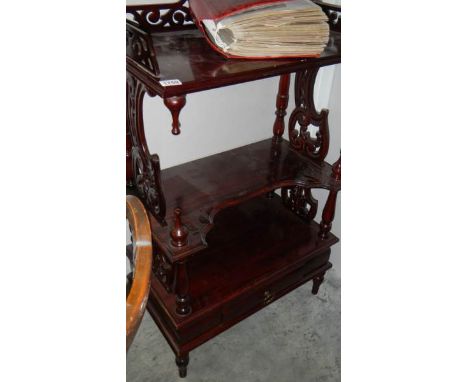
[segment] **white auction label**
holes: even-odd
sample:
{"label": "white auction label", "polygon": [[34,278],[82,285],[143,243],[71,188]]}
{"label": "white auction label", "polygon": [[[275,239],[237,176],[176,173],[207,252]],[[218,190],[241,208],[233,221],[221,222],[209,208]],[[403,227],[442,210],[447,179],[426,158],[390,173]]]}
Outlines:
{"label": "white auction label", "polygon": [[170,80],[166,80],[160,81],[160,84],[165,87],[170,86],[182,85],[182,82],[180,80],[176,79],[172,79]]}

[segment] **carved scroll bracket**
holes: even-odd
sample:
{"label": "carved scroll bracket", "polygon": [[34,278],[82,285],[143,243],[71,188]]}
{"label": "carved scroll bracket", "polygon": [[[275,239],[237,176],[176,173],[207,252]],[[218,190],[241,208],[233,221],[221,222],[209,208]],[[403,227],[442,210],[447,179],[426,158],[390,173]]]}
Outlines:
{"label": "carved scroll bracket", "polygon": [[[131,175],[133,185],[136,187],[139,195],[144,202],[147,208],[162,224],[166,224],[165,220],[166,206],[160,180],[160,166],[159,157],[155,154],[151,155],[147,146],[143,121],[143,102],[144,96],[147,91],[144,85],[137,79],[127,72],[127,134],[129,134],[131,143],[131,157],[132,167],[130,173],[127,178]],[[128,154],[128,140],[127,142],[127,156]]]}
{"label": "carved scroll bracket", "polygon": [[174,268],[170,262],[166,258],[160,249],[153,245],[153,255],[154,259],[153,266],[153,271],[156,276],[164,287],[168,293],[171,293],[174,279]]}
{"label": "carved scroll bracket", "polygon": [[153,4],[129,6],[126,7],[127,19],[143,29],[150,32],[155,32],[167,30],[181,30],[194,27],[192,18],[189,9],[189,4],[188,0],[180,0],[174,3]]}
{"label": "carved scroll bracket", "polygon": [[[294,148],[311,158],[323,161],[328,153],[330,141],[328,121],[328,110],[324,109],[318,112],[315,107],[313,96],[314,87],[319,67],[317,66],[296,73],[295,84],[295,108],[290,117],[288,129],[290,145]],[[308,130],[310,125],[319,127],[315,137],[312,137]],[[299,124],[299,130],[295,129],[297,124]]]}
{"label": "carved scroll bracket", "polygon": [[285,207],[289,209],[308,222],[312,221],[316,215],[318,208],[318,201],[313,197],[311,189],[298,186],[293,187],[286,187],[281,189],[281,194],[283,203]]}
{"label": "carved scroll bracket", "polygon": [[127,22],[126,29],[126,55],[147,70],[155,75],[159,75],[159,68],[157,63],[156,56],[151,37],[150,35],[131,24]]}

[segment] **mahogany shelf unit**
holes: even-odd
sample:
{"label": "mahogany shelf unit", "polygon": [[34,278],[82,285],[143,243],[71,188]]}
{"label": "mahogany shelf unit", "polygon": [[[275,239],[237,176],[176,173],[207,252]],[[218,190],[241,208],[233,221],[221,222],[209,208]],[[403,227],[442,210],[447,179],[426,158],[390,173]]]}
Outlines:
{"label": "mahogany shelf unit", "polygon": [[[330,264],[330,247],[339,240],[331,233],[337,195],[341,187],[341,157],[333,165],[325,162],[330,142],[327,110],[316,111],[313,99],[314,82],[320,67],[339,63],[341,59],[341,8],[317,1],[329,18],[331,32],[328,45],[320,57],[315,59],[259,60],[228,60],[212,50],[192,22],[188,0],[167,4],[127,6],[127,193],[137,195],[143,202],[149,213],[152,234],[154,265],[147,309],[174,351],[180,376],[186,376],[190,351],[245,318],[308,281],[313,280],[313,294],[317,293]],[[280,76],[272,138],[173,167],[161,171],[159,155],[149,152],[143,122],[143,99],[145,95],[160,96],[172,114],[172,134],[181,134],[179,118],[187,94],[274,76]],[[283,139],[291,73],[295,73],[295,106],[287,124],[288,140]],[[318,212],[318,203],[312,193],[314,189],[328,190],[328,197],[322,212],[320,224],[314,221]],[[318,129],[314,134],[309,130],[311,125]]]}

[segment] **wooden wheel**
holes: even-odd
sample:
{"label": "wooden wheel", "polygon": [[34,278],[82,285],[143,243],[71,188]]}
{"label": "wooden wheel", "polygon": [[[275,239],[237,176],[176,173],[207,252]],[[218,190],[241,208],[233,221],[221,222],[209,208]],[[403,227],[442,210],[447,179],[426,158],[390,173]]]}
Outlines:
{"label": "wooden wheel", "polygon": [[131,272],[127,276],[126,318],[126,349],[128,350],[138,329],[145,311],[150,287],[152,264],[152,245],[150,223],[145,209],[142,203],[137,197],[128,195],[126,198],[126,215],[132,237],[132,245],[127,246],[127,256],[129,260]]}

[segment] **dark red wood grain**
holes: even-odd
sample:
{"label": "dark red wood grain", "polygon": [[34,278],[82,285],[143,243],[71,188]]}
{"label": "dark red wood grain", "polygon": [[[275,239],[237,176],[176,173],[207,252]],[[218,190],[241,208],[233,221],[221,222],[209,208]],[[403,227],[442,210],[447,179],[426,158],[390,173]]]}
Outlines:
{"label": "dark red wood grain", "polygon": [[339,240],[330,233],[325,241],[318,238],[320,226],[314,222],[309,225],[297,216],[284,208],[280,197],[275,195],[273,198],[259,197],[219,213],[216,227],[208,236],[210,247],[187,261],[188,278],[190,283],[188,292],[191,300],[191,315],[183,316],[177,313],[177,298],[166,290],[155,276],[153,279],[150,296],[151,314],[159,316],[159,324],[176,349],[176,353],[187,352],[247,316],[269,304],[289,291],[327,270],[331,266],[328,262],[330,252],[329,247]]}
{"label": "dark red wood grain", "polygon": [[[228,60],[213,50],[208,44],[201,33],[195,29],[165,33],[153,33],[151,36],[156,57],[156,65],[159,72],[153,73],[136,60],[127,55],[127,69],[137,78],[145,83],[149,92],[165,98],[184,95],[191,93],[280,75],[306,69],[313,65],[324,66],[339,63],[341,59],[341,34],[330,30],[330,40],[324,51],[319,58],[301,59],[244,60],[240,59]],[[165,87],[161,85],[160,81],[178,79],[183,84]]]}
{"label": "dark red wood grain", "polygon": [[162,252],[173,262],[181,260],[203,249],[210,243],[206,241],[206,235],[216,222],[216,214],[224,208],[241,203],[254,197],[282,187],[298,186],[331,190],[340,190],[340,183],[333,174],[332,166],[326,162],[318,162],[304,156],[292,149],[287,141],[278,141],[272,138],[170,168],[161,171],[161,182],[166,199],[165,203],[168,213],[172,214],[176,208],[181,208],[180,220],[190,233],[184,246],[173,246],[171,234],[173,224],[162,225],[152,215],[151,219],[153,238]]}
{"label": "dark red wood grain", "polygon": [[[179,0],[175,3],[127,7],[127,84],[127,138],[126,143],[127,193],[139,195],[149,212],[153,243],[154,266],[147,309],[174,351],[180,377],[186,377],[190,351],[240,321],[308,281],[313,280],[312,294],[317,294],[329,267],[330,247],[339,240],[330,232],[334,216],[337,194],[341,187],[341,158],[332,166],[324,161],[329,146],[328,110],[316,111],[312,92],[319,67],[341,62],[341,8],[317,1],[329,18],[330,40],[321,57],[313,59],[229,60],[214,51],[193,24],[188,0]],[[143,122],[143,99],[145,95],[162,97],[172,116],[172,130],[175,135],[181,133],[179,115],[186,102],[186,94],[265,78],[280,75],[273,138],[160,171],[159,155],[149,152]],[[290,75],[295,72],[295,107],[290,116],[288,126],[289,142],[283,139]],[[328,190],[328,197],[319,224],[314,220],[318,211],[318,202],[311,193],[316,187]],[[179,80],[181,85],[162,86],[163,80]],[[310,126],[318,127],[316,134]],[[280,189],[282,197],[275,195]]]}

